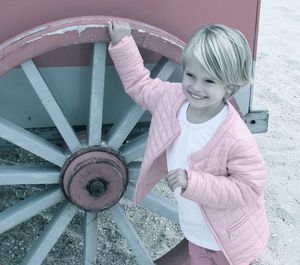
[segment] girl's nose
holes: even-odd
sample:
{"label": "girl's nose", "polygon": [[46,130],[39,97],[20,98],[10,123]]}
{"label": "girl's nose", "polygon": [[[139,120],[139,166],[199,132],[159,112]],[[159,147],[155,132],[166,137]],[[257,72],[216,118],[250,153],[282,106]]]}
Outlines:
{"label": "girl's nose", "polygon": [[197,82],[193,84],[192,89],[194,92],[203,92],[203,86],[199,83]]}

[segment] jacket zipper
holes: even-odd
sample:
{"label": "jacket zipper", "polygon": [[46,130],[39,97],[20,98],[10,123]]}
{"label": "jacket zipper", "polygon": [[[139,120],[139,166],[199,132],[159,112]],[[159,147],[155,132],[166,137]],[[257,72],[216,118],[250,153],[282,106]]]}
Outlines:
{"label": "jacket zipper", "polygon": [[[157,155],[149,161],[149,163],[148,168],[150,169],[153,164],[153,163],[167,148],[174,139],[179,135],[180,131],[180,128],[169,141],[169,142],[165,144],[161,151],[157,153]],[[136,188],[140,183],[140,178],[139,177],[136,184]]]}
{"label": "jacket zipper", "polygon": [[178,132],[175,132],[174,136],[170,139],[168,143],[165,144],[163,148],[162,148],[160,152],[158,152],[156,156],[150,160],[149,165],[149,169],[152,166],[154,161],[163,153],[174,140],[179,134],[180,133],[180,129],[178,130],[176,131]]}

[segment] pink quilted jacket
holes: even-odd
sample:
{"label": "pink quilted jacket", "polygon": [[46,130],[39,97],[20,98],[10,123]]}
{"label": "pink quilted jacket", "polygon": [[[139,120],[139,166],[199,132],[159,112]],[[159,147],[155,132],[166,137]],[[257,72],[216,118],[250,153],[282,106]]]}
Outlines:
{"label": "pink quilted jacket", "polygon": [[[267,173],[264,161],[253,136],[232,105],[228,103],[229,111],[225,120],[208,144],[189,158],[188,186],[182,196],[197,202],[205,217],[210,228],[223,252],[231,265],[249,265],[256,257],[260,255],[267,243],[269,235],[269,229],[266,214],[263,195]],[[158,79],[150,79],[148,70],[144,67],[142,58],[132,37],[128,36],[114,46],[110,45],[109,50],[126,92],[140,105],[152,113],[152,117],[147,144],[134,197],[135,202],[139,202],[167,172],[166,149],[180,133],[180,129],[176,115],[185,99],[180,83],[163,82]]]}

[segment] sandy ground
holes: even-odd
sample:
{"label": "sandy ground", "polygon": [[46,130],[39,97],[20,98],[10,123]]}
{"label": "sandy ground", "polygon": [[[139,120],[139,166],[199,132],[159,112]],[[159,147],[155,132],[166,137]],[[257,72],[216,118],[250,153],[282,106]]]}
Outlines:
{"label": "sandy ground", "polygon": [[[262,0],[258,49],[256,68],[253,109],[268,109],[270,116],[268,133],[255,135],[269,168],[269,177],[266,192],[266,202],[271,228],[271,237],[268,247],[262,257],[256,261],[255,265],[300,265],[300,242],[299,238],[300,230],[300,172],[299,168],[300,160],[300,87],[300,2],[296,0]],[[130,219],[154,257],[159,256],[177,243],[182,237],[177,226],[162,218],[139,207],[132,207],[130,202],[122,201]],[[32,219],[14,228],[0,236],[0,265],[10,265],[19,264],[27,250],[43,229],[57,208],[53,207]],[[119,234],[108,213],[100,213],[98,232],[98,259],[97,264],[113,265],[136,264],[135,260],[128,249],[124,240]],[[79,212],[42,265],[61,265],[82,264],[82,252],[83,240],[82,219],[83,213]],[[0,187],[1,195],[0,212],[18,200],[22,200],[45,187],[37,186],[30,189],[23,186],[17,187]],[[3,149],[0,155],[0,164],[12,164],[24,161],[35,163],[42,163],[31,155],[18,150],[10,151]],[[163,187],[160,192],[166,193]]]}
{"label": "sandy ground", "polygon": [[258,264],[287,265],[300,265],[300,242],[299,238],[300,230],[300,171],[299,167],[300,161],[300,48],[300,2],[292,0],[283,1],[275,0],[263,0],[262,2],[255,84],[254,105],[268,110],[270,115],[269,129],[266,134],[257,135],[257,139],[269,168],[269,177],[266,192],[266,200],[271,228],[271,236],[268,248]]}

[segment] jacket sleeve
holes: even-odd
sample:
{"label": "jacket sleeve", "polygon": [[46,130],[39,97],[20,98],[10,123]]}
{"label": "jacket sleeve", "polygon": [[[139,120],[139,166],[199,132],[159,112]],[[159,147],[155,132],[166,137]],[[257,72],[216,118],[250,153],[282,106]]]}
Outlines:
{"label": "jacket sleeve", "polygon": [[141,56],[137,46],[132,36],[131,35],[125,37],[117,44],[113,46],[111,43],[109,46],[109,51],[126,93],[133,98],[133,100],[137,103],[142,107],[152,112],[156,107],[158,100],[164,92],[168,86],[169,82],[162,82],[159,78],[151,79],[149,70],[144,66],[143,60]]}
{"label": "jacket sleeve", "polygon": [[256,202],[259,196],[263,195],[267,175],[267,171],[265,163],[254,138],[250,137],[249,138],[236,142],[229,152],[229,157],[227,165],[228,176],[216,176],[208,173],[191,170],[188,171],[188,187],[181,195],[202,205],[219,208],[236,208],[250,205]]}

